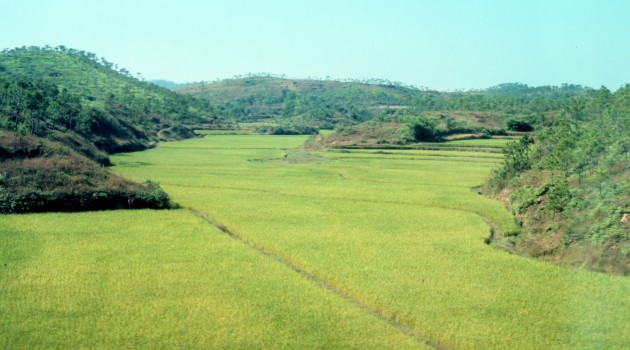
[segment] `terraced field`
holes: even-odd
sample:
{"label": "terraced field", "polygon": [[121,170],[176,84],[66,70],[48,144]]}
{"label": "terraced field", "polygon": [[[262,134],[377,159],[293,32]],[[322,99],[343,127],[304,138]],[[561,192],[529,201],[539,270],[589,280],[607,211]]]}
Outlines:
{"label": "terraced field", "polygon": [[497,251],[484,243],[493,225],[500,234],[512,234],[518,229],[503,206],[472,191],[501,159],[499,153],[470,150],[496,147],[486,141],[461,142],[449,150],[320,150],[315,154],[295,152],[307,137],[236,135],[211,135],[201,139],[161,144],[156,150],[113,156],[116,172],[140,180],[158,181],[184,209],[165,212],[140,211],[10,216],[0,216],[0,315],[0,348],[64,347],[287,348],[316,348],[571,349],[622,349],[630,347],[630,279],[561,268]]}

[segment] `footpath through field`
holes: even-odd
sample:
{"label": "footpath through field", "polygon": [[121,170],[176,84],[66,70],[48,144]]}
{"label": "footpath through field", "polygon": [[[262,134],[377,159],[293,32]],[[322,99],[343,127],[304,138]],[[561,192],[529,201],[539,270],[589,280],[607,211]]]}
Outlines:
{"label": "footpath through field", "polygon": [[386,323],[401,332],[434,349],[446,349],[425,336],[399,322],[395,319],[390,318],[376,310],[372,309],[367,305],[363,304],[358,300],[340,290],[333,285],[317,276],[304,270],[298,266],[280,256],[276,255],[262,248],[257,246],[252,242],[245,239],[234,233],[228,228],[222,225],[218,224],[211,218],[197,210],[191,209],[190,211],[195,215],[203,219],[208,223],[234,239],[246,245],[252,249],[280,263],[300,275],[315,283],[325,289],[333,293],[364,312]]}

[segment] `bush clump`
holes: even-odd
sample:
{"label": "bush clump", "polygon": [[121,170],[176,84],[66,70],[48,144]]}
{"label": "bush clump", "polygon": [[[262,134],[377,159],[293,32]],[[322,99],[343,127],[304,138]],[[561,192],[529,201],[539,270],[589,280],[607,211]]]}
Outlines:
{"label": "bush clump", "polygon": [[506,120],[506,128],[509,130],[519,132],[530,132],[534,130],[533,123],[529,118],[519,117],[513,117]]}
{"label": "bush clump", "polygon": [[18,193],[0,193],[0,213],[61,212],[90,211],[121,209],[139,209],[143,208],[156,209],[167,209],[172,207],[168,196],[159,186],[155,187],[151,186],[139,187],[131,191],[113,188],[99,188],[80,191],[62,191]]}
{"label": "bush clump", "polygon": [[265,126],[257,128],[257,131],[263,133],[271,135],[314,135],[319,133],[319,129],[311,126],[299,124],[286,124],[288,125]]}
{"label": "bush clump", "polygon": [[437,123],[435,120],[423,117],[417,117],[417,118],[407,123],[401,130],[402,134],[404,140],[408,142],[434,142],[439,141],[443,138],[439,130],[438,131]]}

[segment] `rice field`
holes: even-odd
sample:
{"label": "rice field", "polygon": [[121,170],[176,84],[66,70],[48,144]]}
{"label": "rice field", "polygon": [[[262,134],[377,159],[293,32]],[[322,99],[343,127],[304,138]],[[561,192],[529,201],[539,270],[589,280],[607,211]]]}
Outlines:
{"label": "rice field", "polygon": [[13,215],[0,217],[2,239],[0,285],[0,349],[77,348],[100,349],[174,348],[189,349],[228,348],[386,348],[402,344],[406,347],[423,349],[423,345],[409,337],[323,289],[314,287],[311,282],[276,262],[258,254],[184,210],[166,212],[130,211],[64,214]]}
{"label": "rice field", "polygon": [[287,162],[284,156],[307,139],[301,136],[211,135],[204,138],[161,144],[155,150],[114,156],[115,171],[133,179],[158,181],[184,209],[165,212],[141,211],[0,216],[0,348],[252,348],[507,349],[630,349],[630,279],[562,268],[498,251],[483,243],[490,233],[490,223],[506,236],[518,230],[511,216],[501,204],[472,192],[501,160],[495,153],[437,150],[319,150],[317,161]]}

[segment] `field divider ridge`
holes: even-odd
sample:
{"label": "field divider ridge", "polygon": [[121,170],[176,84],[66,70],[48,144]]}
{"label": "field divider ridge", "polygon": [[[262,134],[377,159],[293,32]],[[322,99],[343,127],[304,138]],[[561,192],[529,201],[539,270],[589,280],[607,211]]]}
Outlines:
{"label": "field divider ridge", "polygon": [[[488,225],[490,230],[490,237],[483,240],[487,244],[496,237],[502,236],[504,231],[499,223],[483,213],[478,212],[473,209],[461,208],[456,206],[446,205],[437,205],[434,203],[427,203],[403,201],[383,200],[378,200],[366,198],[356,198],[340,196],[328,196],[326,197],[300,194],[282,192],[260,189],[241,187],[233,187],[206,185],[202,186],[195,186],[175,185],[180,187],[199,188],[199,187],[233,191],[253,192],[270,194],[278,196],[302,198],[318,200],[328,200],[330,199],[360,203],[377,203],[392,204],[417,207],[420,208],[435,208],[470,214],[478,217]],[[193,209],[188,209],[197,214],[199,212]],[[379,183],[381,181],[366,181],[369,182]],[[456,186],[464,188],[471,188],[464,186]],[[213,220],[211,223],[216,226]]]}
{"label": "field divider ridge", "polygon": [[417,341],[437,350],[447,350],[447,348],[412,328],[366,304],[339,289],[332,284],[310,272],[298,266],[290,261],[259,246],[253,242],[235,233],[223,224],[219,224],[211,217],[200,211],[193,208],[188,208],[189,212],[198,217],[227,235],[232,238],[244,244],[255,251],[284,265],[296,273],[325,289],[329,291],[366,313],[378,319]]}

